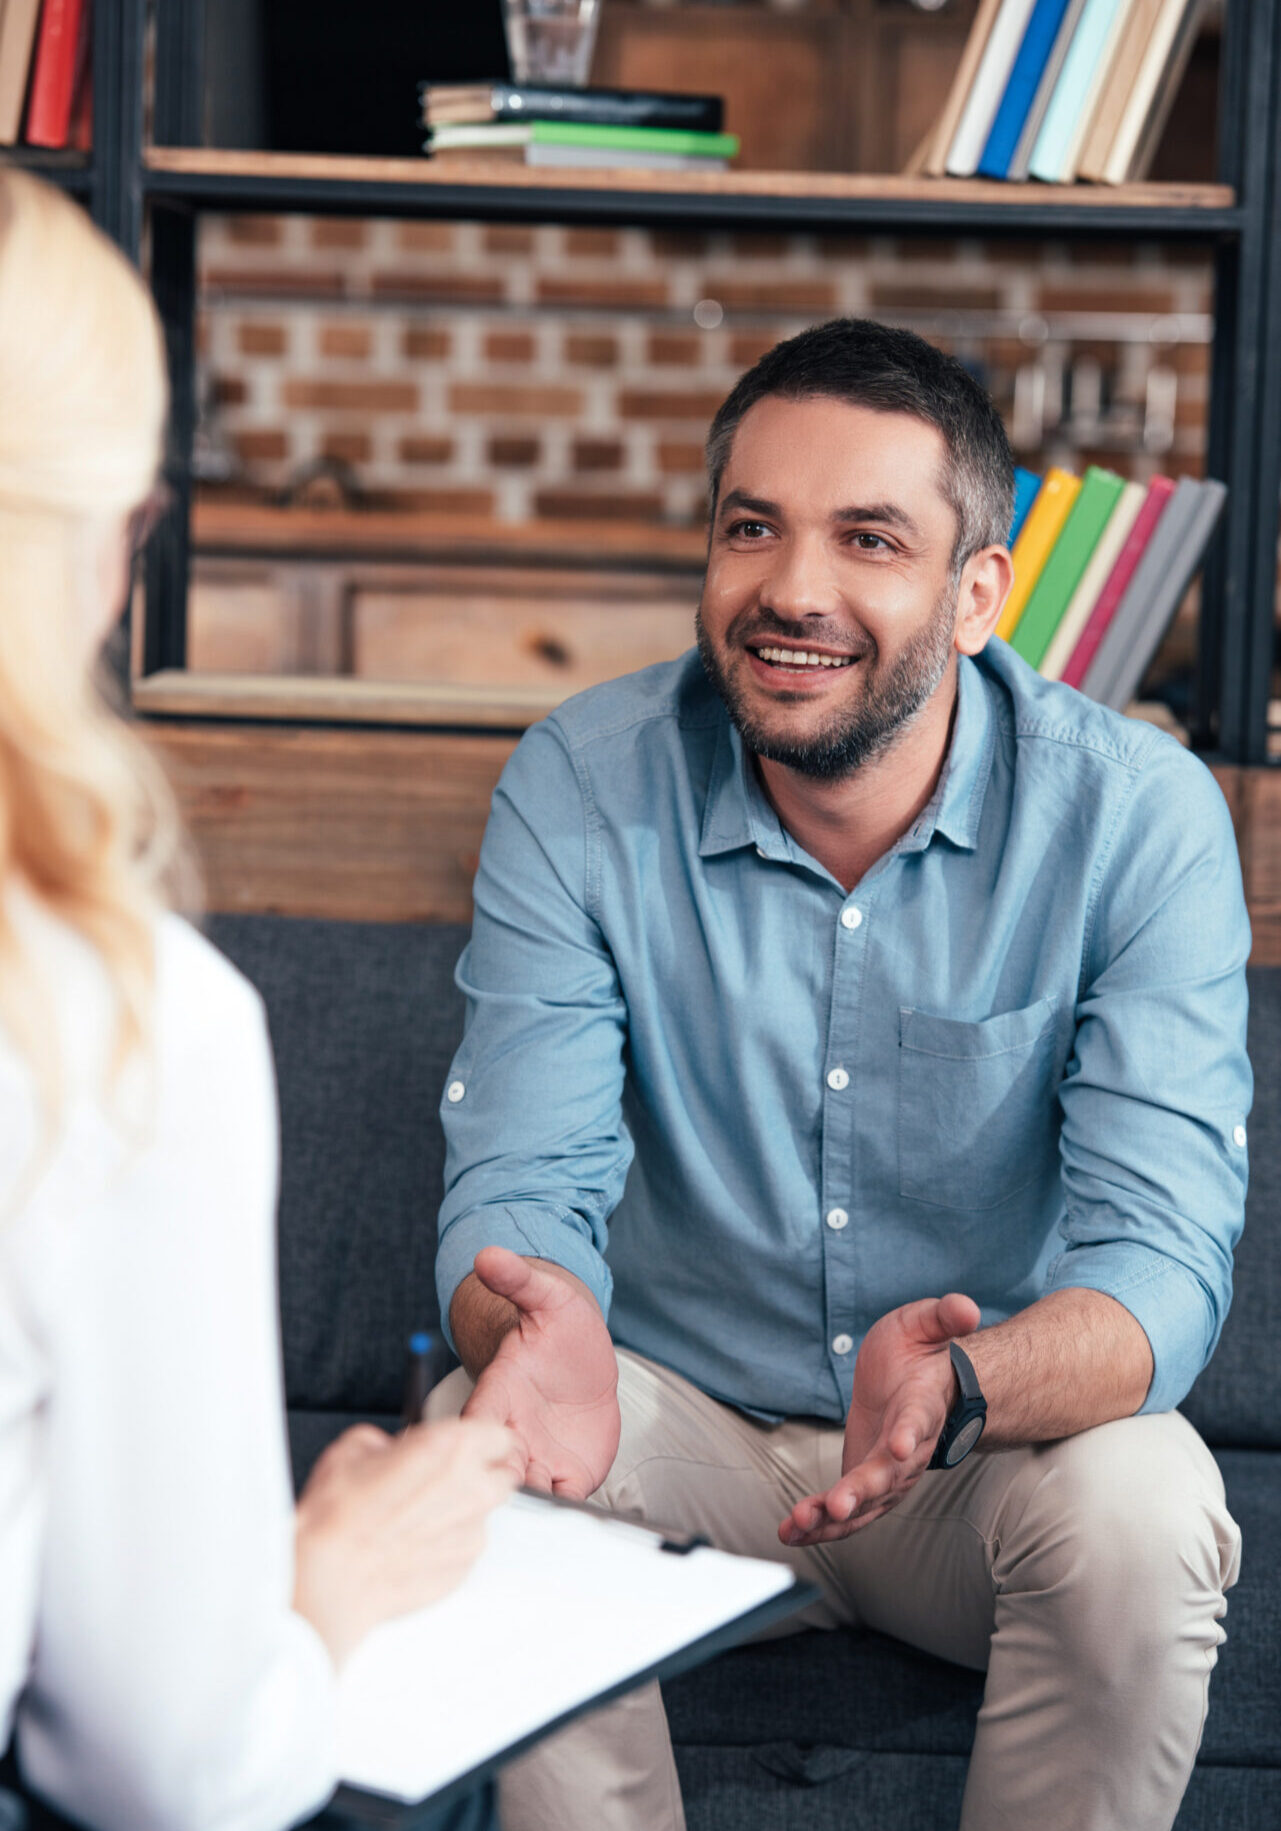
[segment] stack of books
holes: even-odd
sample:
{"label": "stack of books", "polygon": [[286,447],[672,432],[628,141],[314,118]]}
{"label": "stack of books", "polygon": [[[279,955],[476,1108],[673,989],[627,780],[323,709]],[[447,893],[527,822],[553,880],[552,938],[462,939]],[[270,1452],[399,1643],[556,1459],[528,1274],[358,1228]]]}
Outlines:
{"label": "stack of books", "polygon": [[1017,472],[1015,517],[1011,535],[1015,580],[996,632],[1046,678],[1061,680],[1120,712],[1130,703],[1203,557],[1228,493],[1220,482],[1158,477],[1144,487],[1098,467],[1089,467],[1082,479],[1062,469],[1049,469],[1043,480],[1022,469]]}
{"label": "stack of books", "polygon": [[0,0],[0,146],[21,143],[36,147],[89,149],[92,135],[91,0]]}
{"label": "stack of books", "polygon": [[420,86],[421,120],[427,135],[424,150],[434,158],[458,154],[512,157],[531,165],[722,171],[739,149],[738,137],[723,132],[723,101],[717,96],[553,87],[495,82]]}
{"label": "stack of books", "polygon": [[930,175],[1058,182],[1084,180],[1114,184],[1141,180],[1148,173],[1198,32],[1204,0],[982,0],[945,109],[926,150],[921,169]]}

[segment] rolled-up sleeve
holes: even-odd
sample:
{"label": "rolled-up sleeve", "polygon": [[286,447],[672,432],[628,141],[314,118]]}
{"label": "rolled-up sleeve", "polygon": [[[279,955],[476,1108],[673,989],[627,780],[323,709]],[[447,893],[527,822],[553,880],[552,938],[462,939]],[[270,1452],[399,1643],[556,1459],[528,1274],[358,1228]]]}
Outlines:
{"label": "rolled-up sleeve", "polygon": [[612,1286],[604,1258],[608,1220],[622,1192],[633,1149],[621,1114],[626,1013],[616,968],[592,909],[600,852],[590,791],[553,722],[527,732],[498,783],[479,860],[472,936],[455,975],[468,1004],[465,1036],[450,1070],[440,1107],[446,1142],[445,1195],[440,1214],[437,1286],[447,1333],[450,1301],[483,1246],[496,1244],[562,1265],[589,1286],[607,1315]]}
{"label": "rolled-up sleeve", "polygon": [[1253,1089],[1246,1049],[1248,923],[1233,827],[1222,796],[1208,769],[1163,738],[1138,773],[1100,864],[1080,1000],[1074,1053],[1062,1089],[1063,1250],[1049,1268],[1049,1288],[1094,1288],[1113,1296],[1138,1319],[1150,1342],[1155,1369],[1143,1411],[1164,1411],[1177,1405],[1211,1355],[1229,1308],[1233,1253],[1242,1226],[1247,1179],[1246,1125]]}

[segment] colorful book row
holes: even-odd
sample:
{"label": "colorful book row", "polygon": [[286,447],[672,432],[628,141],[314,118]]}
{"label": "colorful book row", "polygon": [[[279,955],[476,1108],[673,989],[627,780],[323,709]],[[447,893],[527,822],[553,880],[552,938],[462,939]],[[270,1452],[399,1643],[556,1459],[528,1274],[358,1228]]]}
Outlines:
{"label": "colorful book row", "polygon": [[1068,182],[1078,179],[1116,184],[1142,179],[1149,169],[1196,38],[1205,0],[982,0],[947,103],[925,155],[923,170],[931,175]]}
{"label": "colorful book row", "polygon": [[995,632],[1046,678],[1060,680],[1120,712],[1132,699],[1202,559],[1227,495],[1221,482],[1156,477],[1146,487],[1092,465],[1082,478],[1054,467],[1041,479],[1020,468],[1016,475],[1015,515],[1011,533],[1015,580]]}
{"label": "colorful book row", "polygon": [[34,147],[89,149],[92,133],[91,0],[0,0],[0,146],[23,142]]}

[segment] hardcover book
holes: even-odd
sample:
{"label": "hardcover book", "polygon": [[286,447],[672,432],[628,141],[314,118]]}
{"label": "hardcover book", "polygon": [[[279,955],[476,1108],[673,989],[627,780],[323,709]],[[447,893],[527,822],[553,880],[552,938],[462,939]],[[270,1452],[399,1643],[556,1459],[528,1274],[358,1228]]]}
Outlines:
{"label": "hardcover book", "polygon": [[15,144],[21,131],[23,106],[27,88],[39,16],[40,0],[5,0],[0,9],[0,144]]}
{"label": "hardcover book", "polygon": [[1090,558],[1124,489],[1122,478],[1097,466],[1087,468],[1080,490],[1011,639],[1012,646],[1033,668],[1039,668]]}
{"label": "hardcover book", "polygon": [[79,36],[84,0],[44,0],[33,70],[24,138],[33,146],[62,149],[68,142]]}
{"label": "hardcover book", "polygon": [[497,81],[484,84],[421,85],[423,125],[429,128],[448,123],[481,122],[564,121],[717,133],[723,129],[724,103],[720,96],[588,88],[577,89]]}

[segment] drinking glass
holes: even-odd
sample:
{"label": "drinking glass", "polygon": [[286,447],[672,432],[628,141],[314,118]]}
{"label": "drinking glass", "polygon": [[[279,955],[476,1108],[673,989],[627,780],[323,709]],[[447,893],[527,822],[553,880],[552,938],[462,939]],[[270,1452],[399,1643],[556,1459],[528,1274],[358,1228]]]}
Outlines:
{"label": "drinking glass", "polygon": [[513,78],[516,82],[565,86],[584,86],[588,80],[601,0],[504,0],[504,22]]}

